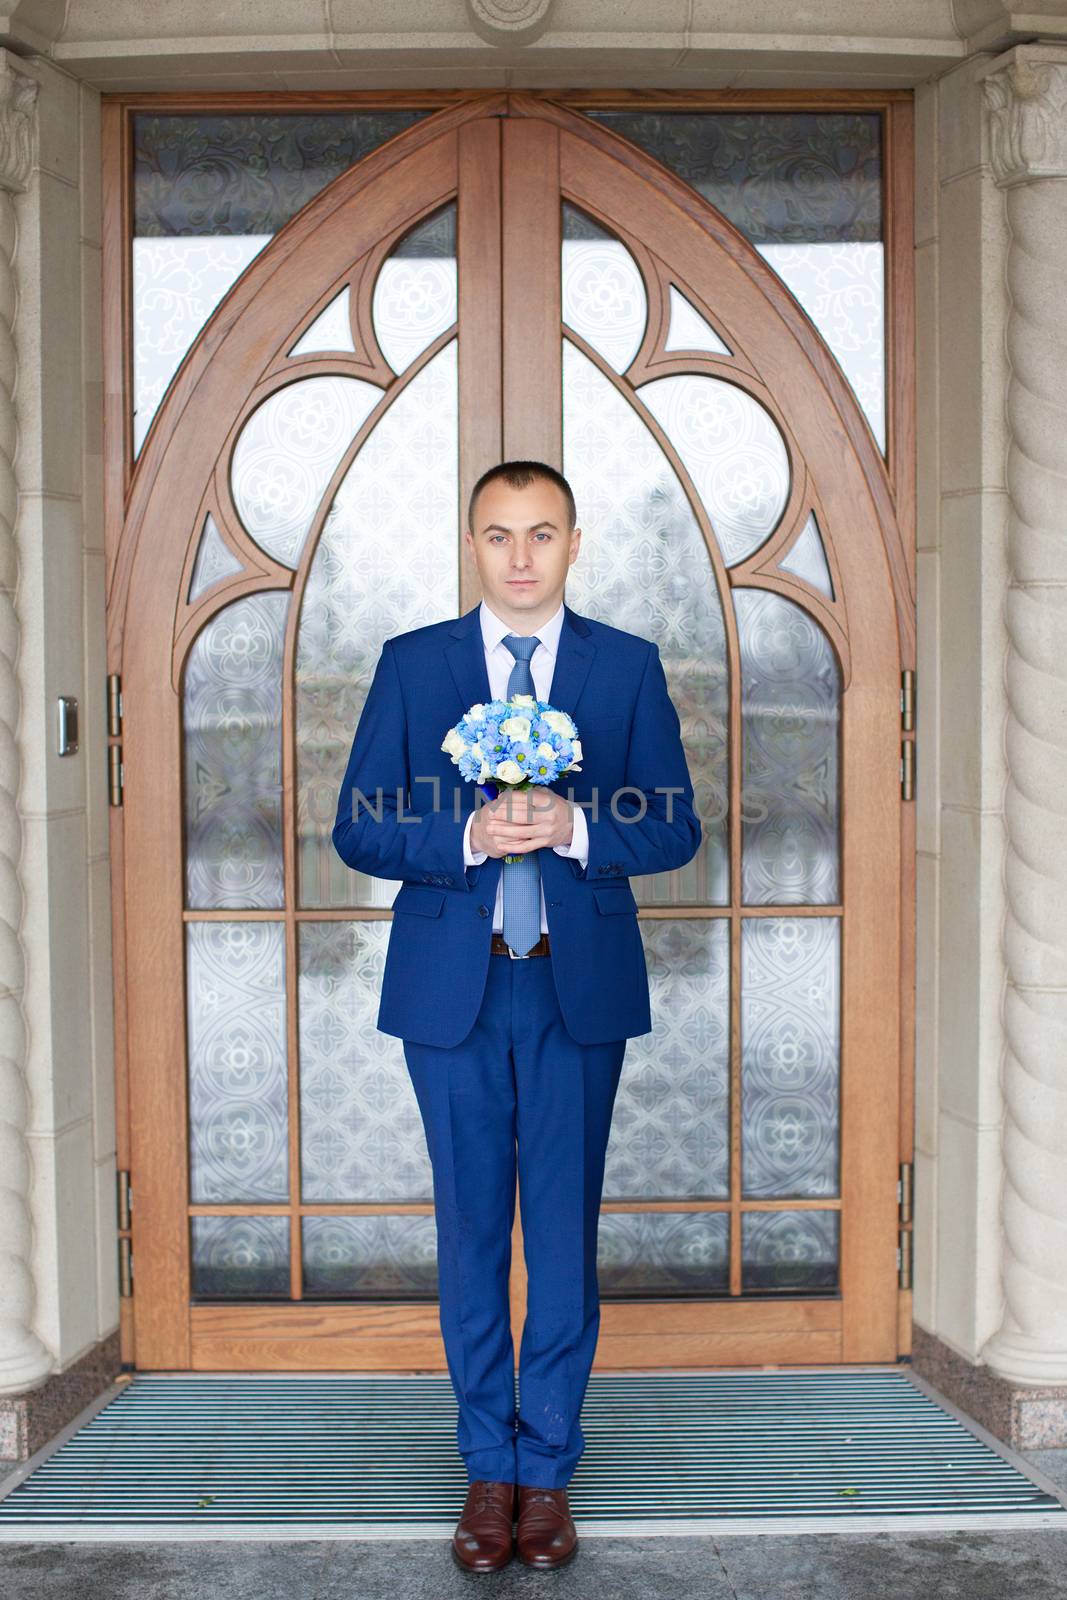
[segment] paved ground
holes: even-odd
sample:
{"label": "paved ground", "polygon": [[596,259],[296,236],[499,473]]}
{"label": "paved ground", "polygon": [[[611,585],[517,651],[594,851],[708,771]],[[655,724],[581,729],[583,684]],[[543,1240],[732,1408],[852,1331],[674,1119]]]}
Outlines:
{"label": "paved ground", "polygon": [[567,1600],[759,1600],[926,1600],[933,1592],[941,1600],[1058,1600],[1067,1596],[1067,1532],[1026,1533],[757,1536],[586,1540],[572,1565],[551,1574],[533,1572],[515,1562],[498,1574],[472,1575],[456,1569],[445,1542],[300,1543],[296,1544],[0,1545],[0,1586],[7,1600],[187,1600],[275,1600],[446,1600],[488,1590],[501,1600],[550,1592]]}
{"label": "paved ground", "polygon": [[[1067,1531],[918,1534],[822,1534],[787,1536],[586,1539],[573,1564],[550,1575],[531,1571],[516,1562],[496,1575],[463,1574],[451,1561],[447,1541],[147,1544],[0,1544],[0,1592],[6,1600],[198,1600],[365,1600],[449,1600],[478,1591],[505,1600],[550,1592],[558,1600],[927,1600],[931,1593],[947,1600],[1067,1600]],[[1067,1452],[1032,1452],[1025,1457],[1067,1491]]]}

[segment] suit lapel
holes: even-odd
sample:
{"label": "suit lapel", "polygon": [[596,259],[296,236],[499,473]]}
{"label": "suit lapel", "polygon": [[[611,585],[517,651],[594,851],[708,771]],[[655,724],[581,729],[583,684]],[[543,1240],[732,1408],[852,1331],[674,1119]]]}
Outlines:
{"label": "suit lapel", "polygon": [[[548,698],[553,707],[573,715],[596,652],[591,639],[591,631],[581,616],[564,603],[564,616]],[[444,653],[460,700],[460,716],[476,703],[489,701],[491,697],[479,618],[479,609],[476,605],[453,624]]]}

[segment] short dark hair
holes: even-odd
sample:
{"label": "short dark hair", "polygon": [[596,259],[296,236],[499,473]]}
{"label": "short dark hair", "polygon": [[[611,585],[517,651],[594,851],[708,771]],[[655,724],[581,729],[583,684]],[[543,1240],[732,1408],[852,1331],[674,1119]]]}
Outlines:
{"label": "short dark hair", "polygon": [[562,491],[566,502],[569,524],[568,531],[573,531],[577,520],[576,502],[570,486],[565,477],[549,464],[535,460],[512,460],[500,463],[490,468],[479,477],[472,489],[468,504],[467,524],[472,534],[476,499],[481,490],[492,482],[502,478],[511,488],[523,489],[539,478],[550,480]]}

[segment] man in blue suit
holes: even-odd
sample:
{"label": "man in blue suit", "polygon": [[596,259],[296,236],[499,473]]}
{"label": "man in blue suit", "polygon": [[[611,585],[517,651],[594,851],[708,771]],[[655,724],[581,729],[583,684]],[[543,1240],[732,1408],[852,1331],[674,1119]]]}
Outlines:
{"label": "man in blue suit", "polygon": [[[581,545],[573,495],[563,475],[540,461],[514,461],[493,467],[473,486],[465,535],[485,598],[463,616],[385,639],[339,793],[333,842],[349,867],[399,881],[377,1019],[379,1030],[402,1038],[433,1169],[442,1337],[459,1409],[458,1444],[468,1472],[468,1496],[451,1545],[456,1562],[471,1571],[500,1568],[515,1552],[531,1567],[561,1566],[578,1548],[565,1490],[586,1442],[578,1421],[599,1332],[597,1239],[606,1147],[627,1038],[651,1031],[647,973],[630,876],[679,868],[696,854],[702,835],[675,710],[655,643],[575,613],[563,600],[566,575]],[[441,748],[443,738],[472,704],[531,693],[575,719],[582,765],[546,787],[485,802]],[[517,1171],[528,1284],[516,1415],[508,1288]]]}

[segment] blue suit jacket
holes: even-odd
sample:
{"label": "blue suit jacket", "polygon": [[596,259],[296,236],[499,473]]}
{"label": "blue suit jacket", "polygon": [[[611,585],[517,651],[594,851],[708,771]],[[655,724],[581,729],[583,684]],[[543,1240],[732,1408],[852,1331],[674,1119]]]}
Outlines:
{"label": "blue suit jacket", "polygon": [[[439,745],[471,704],[491,700],[477,605],[458,619],[427,625],[385,640],[351,749],[331,838],[347,865],[388,880],[399,880],[377,1020],[380,1032],[447,1048],[462,1041],[474,1025],[484,994],[501,857],[464,868],[462,835],[476,793]],[[576,721],[583,749],[582,771],[565,774],[550,787],[584,807],[589,837],[587,866],[546,848],[539,851],[555,986],[565,1025],[579,1043],[599,1043],[647,1033],[651,1028],[647,971],[629,875],[663,872],[689,862],[703,837],[675,711],[655,643],[578,614],[566,604],[549,699]]]}

